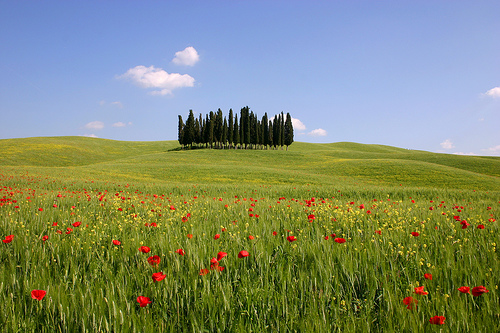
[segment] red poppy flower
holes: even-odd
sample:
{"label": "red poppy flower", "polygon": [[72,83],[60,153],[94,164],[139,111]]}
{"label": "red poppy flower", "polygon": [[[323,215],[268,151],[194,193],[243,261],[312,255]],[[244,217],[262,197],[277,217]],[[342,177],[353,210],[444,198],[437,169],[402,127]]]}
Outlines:
{"label": "red poppy flower", "polygon": [[413,288],[415,289],[414,293],[418,295],[426,295],[429,293],[424,291],[424,286],[419,286],[421,287],[417,287]]}
{"label": "red poppy flower", "polygon": [[53,222],[52,226],[57,226],[58,224],[58,222]]}
{"label": "red poppy flower", "polygon": [[145,253],[149,253],[151,249],[149,247],[145,246],[141,246],[139,249],[140,252]]}
{"label": "red poppy flower", "polygon": [[70,234],[73,230],[72,228],[68,227],[66,233],[66,234]]}
{"label": "red poppy flower", "polygon": [[40,212],[43,211],[43,208],[38,208],[38,209]]}
{"label": "red poppy flower", "polygon": [[113,244],[118,246],[121,245],[121,242],[117,240],[113,240],[112,242]]}
{"label": "red poppy flower", "polygon": [[79,227],[81,224],[81,222],[77,221],[78,222],[74,222],[72,225],[72,226],[77,227]]}
{"label": "red poppy flower", "polygon": [[287,239],[289,242],[292,242],[297,240],[298,239],[294,236],[288,236]]}
{"label": "red poppy flower", "polygon": [[153,255],[155,256],[150,257],[147,259],[149,264],[153,266],[154,266],[159,264],[161,260],[159,256],[157,255]]}
{"label": "red poppy flower", "polygon": [[443,325],[445,321],[446,318],[443,316],[435,316],[431,318],[430,318],[429,322],[432,324],[437,325]]}
{"label": "red poppy flower", "polygon": [[153,281],[157,282],[162,280],[165,279],[166,275],[161,272],[156,272],[158,273],[154,273],[152,276]]}
{"label": "red poppy flower", "polygon": [[211,269],[214,270],[219,271],[223,271],[225,268],[221,266],[217,265],[212,266],[214,267],[211,266]]}
{"label": "red poppy flower", "polygon": [[225,257],[226,255],[227,257],[227,253],[221,251],[221,253],[220,251],[217,255],[217,260],[219,261]]}
{"label": "red poppy flower", "polygon": [[185,251],[183,249],[179,249],[174,252],[180,255],[183,256],[185,255]]}
{"label": "red poppy flower", "polygon": [[251,240],[255,239],[255,237],[251,235],[250,236],[249,234],[248,239]]}
{"label": "red poppy flower", "polygon": [[46,235],[42,237],[42,240],[44,243],[47,239],[48,241],[49,236],[48,238],[48,235]]}
{"label": "red poppy flower", "polygon": [[44,290],[32,290],[31,295],[32,298],[40,301],[41,300],[43,299],[46,294],[46,291]]}
{"label": "red poppy flower", "polygon": [[199,275],[202,276],[203,276],[209,273],[209,270],[205,268],[206,269],[201,269]]}
{"label": "red poppy flower", "polygon": [[424,276],[425,279],[432,280],[432,274],[428,273],[425,273]]}
{"label": "red poppy flower", "polygon": [[404,298],[403,302],[406,306],[407,304],[407,309],[413,310],[415,306],[416,308],[418,301],[419,300],[414,299],[414,298],[410,296],[405,298]]}
{"label": "red poppy flower", "polygon": [[470,287],[466,286],[461,286],[463,287],[459,287],[458,290],[463,293],[470,293]]}
{"label": "red poppy flower", "polygon": [[8,237],[7,235],[3,241],[5,243],[9,243],[13,240],[14,236],[15,235],[8,235]]}
{"label": "red poppy flower", "polygon": [[379,235],[381,235],[381,230],[376,230],[375,233]]}
{"label": "red poppy flower", "polygon": [[278,233],[275,231],[273,231],[272,235],[273,233],[273,236],[276,236]]}
{"label": "red poppy flower", "polygon": [[329,239],[329,236],[325,236],[324,239],[327,240]]}
{"label": "red poppy flower", "polygon": [[215,241],[216,240],[220,238],[220,234],[216,234],[214,237]]}
{"label": "red poppy flower", "polygon": [[191,234],[187,234],[187,236],[185,236],[189,239],[192,239],[193,237],[193,235]]}
{"label": "red poppy flower", "polygon": [[182,217],[182,222],[184,222],[184,223],[188,221],[188,218],[186,217]]}
{"label": "red poppy flower", "polygon": [[340,244],[344,243],[347,241],[343,238],[335,238],[334,241]]}
{"label": "red poppy flower", "polygon": [[417,232],[411,232],[411,235],[415,237],[418,237],[420,234]]}
{"label": "red poppy flower", "polygon": [[470,224],[465,220],[464,220],[459,223],[462,225],[462,229],[463,229],[467,228]]}
{"label": "red poppy flower", "polygon": [[250,255],[247,251],[243,250],[239,252],[238,257],[239,258],[248,257]]}
{"label": "red poppy flower", "polygon": [[484,225],[478,225],[477,228],[480,229],[484,229]]}
{"label": "red poppy flower", "polygon": [[483,295],[481,294],[486,293],[490,292],[483,286],[480,286],[472,288],[472,295],[477,297],[478,296]]}
{"label": "red poppy flower", "polygon": [[137,299],[138,304],[139,302],[140,307],[145,307],[152,302],[149,297],[139,296]]}

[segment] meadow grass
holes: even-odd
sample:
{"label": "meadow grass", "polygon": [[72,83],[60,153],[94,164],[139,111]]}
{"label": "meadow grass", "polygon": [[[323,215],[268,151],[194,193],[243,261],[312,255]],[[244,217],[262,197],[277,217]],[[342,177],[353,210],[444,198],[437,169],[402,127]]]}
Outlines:
{"label": "meadow grass", "polygon": [[[144,150],[125,149],[120,142],[103,141],[102,147],[90,147],[73,141],[80,150],[70,166],[50,167],[51,151],[42,150],[36,157],[19,149],[0,170],[0,239],[14,234],[12,241],[0,243],[0,324],[4,332],[202,332],[311,332],[389,332],[456,331],[496,332],[500,316],[499,278],[500,274],[498,210],[500,202],[497,171],[486,166],[499,160],[486,158],[482,167],[456,157],[426,157],[402,158],[400,148],[351,144],[325,145],[298,144],[297,151],[267,151],[169,151],[156,142]],[[477,297],[459,292],[459,286],[485,286],[489,292]],[[40,301],[30,298],[31,290],[46,290],[46,296]],[[384,179],[380,163],[387,161],[394,168]],[[446,317],[444,325],[432,325],[428,320],[437,315]],[[84,158],[85,151],[105,151],[102,157]],[[153,302],[142,308],[137,301],[137,296],[149,297]],[[222,251],[228,254],[217,263],[222,270],[210,263]],[[147,258],[158,254],[161,263],[153,267]],[[151,276],[161,271],[166,277],[155,283]],[[402,302],[407,297],[414,297],[412,309]],[[423,286],[427,295],[415,294],[415,287]],[[249,251],[249,257],[238,258],[241,250]],[[379,156],[360,158],[357,152]],[[149,253],[139,251],[141,245],[151,248]],[[312,165],[304,166],[306,154]],[[432,280],[424,278],[424,274],[432,274]],[[407,170],[418,170],[418,177]],[[37,144],[47,143],[40,137]],[[98,146],[101,140],[90,140]]]}

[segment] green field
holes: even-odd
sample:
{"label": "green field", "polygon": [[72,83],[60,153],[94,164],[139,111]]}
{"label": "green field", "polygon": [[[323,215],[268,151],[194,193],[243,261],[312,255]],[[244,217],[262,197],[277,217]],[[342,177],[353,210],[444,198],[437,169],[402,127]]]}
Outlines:
{"label": "green field", "polygon": [[0,149],[2,156],[0,163],[2,170],[21,170],[30,174],[51,174],[56,170],[64,177],[84,179],[91,175],[94,180],[117,179],[139,183],[150,182],[161,184],[205,184],[226,183],[231,184],[302,185],[335,186],[352,185],[397,186],[427,188],[492,190],[500,189],[500,157],[463,156],[416,151],[386,146],[349,143],[317,144],[296,142],[287,150],[202,150],[180,151],[177,141],[147,142],[129,142],[79,137],[56,137],[0,140]]}
{"label": "green field", "polygon": [[[315,144],[296,142],[287,150],[180,150],[177,141],[129,142],[79,137],[56,137],[0,140],[0,239],[0,324],[4,332],[287,332],[291,331],[342,332],[496,332],[500,321],[500,258],[499,254],[500,158],[441,154],[385,146],[350,143]],[[461,287],[483,287],[489,291],[477,296],[457,290]],[[32,290],[46,290],[46,296],[39,301],[31,297]],[[429,320],[436,315],[445,317],[443,325],[434,325]],[[151,303],[140,307],[137,297],[150,297]],[[161,262],[152,266],[147,258],[158,255]],[[155,282],[151,276],[161,271],[164,278]],[[140,246],[150,247],[150,253],[139,252]],[[210,262],[222,251],[227,257]],[[250,256],[238,258],[239,251],[247,251]],[[417,292],[422,285],[427,295]]]}

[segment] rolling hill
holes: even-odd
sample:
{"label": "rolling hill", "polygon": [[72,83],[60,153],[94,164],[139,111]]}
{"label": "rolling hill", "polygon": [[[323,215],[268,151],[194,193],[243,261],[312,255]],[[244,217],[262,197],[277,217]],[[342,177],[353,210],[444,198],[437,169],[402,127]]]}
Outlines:
{"label": "rolling hill", "polygon": [[212,149],[180,150],[177,141],[133,142],[80,137],[40,137],[36,138],[10,139],[0,140],[0,170],[4,175],[22,172],[37,175],[46,175],[71,179],[86,179],[183,184],[245,183],[271,185],[285,184],[292,185],[336,185],[362,184],[368,186],[397,186],[452,189],[471,189],[497,191],[500,187],[500,157],[492,157],[451,155],[404,149],[388,146],[345,142],[322,144],[296,142],[287,150],[218,150]]}

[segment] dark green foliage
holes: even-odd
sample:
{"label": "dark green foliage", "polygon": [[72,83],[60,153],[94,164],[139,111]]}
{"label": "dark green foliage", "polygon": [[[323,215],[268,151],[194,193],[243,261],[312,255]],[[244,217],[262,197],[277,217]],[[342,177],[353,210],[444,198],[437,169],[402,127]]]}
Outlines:
{"label": "dark green foliage", "polygon": [[266,112],[260,121],[257,115],[248,106],[241,108],[239,122],[238,121],[238,115],[233,113],[232,109],[229,110],[229,120],[224,116],[220,107],[216,113],[212,111],[205,118],[200,114],[199,118],[195,120],[192,109],[185,125],[180,114],[179,118],[178,139],[182,149],[189,146],[190,149],[193,145],[220,149],[228,147],[233,148],[243,147],[246,149],[267,149],[270,145],[275,147],[287,145],[287,151],[289,146],[293,141],[293,130],[289,113],[285,124],[283,112],[275,116],[270,121]]}
{"label": "dark green foliage", "polygon": [[234,129],[234,122],[233,111],[231,108],[229,111],[228,127],[228,131],[227,135],[229,146],[231,147],[234,141]]}
{"label": "dark green foliage", "polygon": [[183,134],[184,126],[185,126],[181,115],[179,115],[178,118],[179,118],[178,125],[178,141],[181,146],[184,144],[183,139]]}
{"label": "dark green foliage", "polygon": [[183,133],[182,139],[184,145],[189,145],[191,146],[195,140],[195,124],[193,112],[194,111],[190,110],[189,115],[184,128]]}
{"label": "dark green foliage", "polygon": [[293,127],[291,117],[289,113],[287,113],[284,128],[284,143],[287,147],[287,151],[288,150],[288,146],[292,144],[293,142]]}

